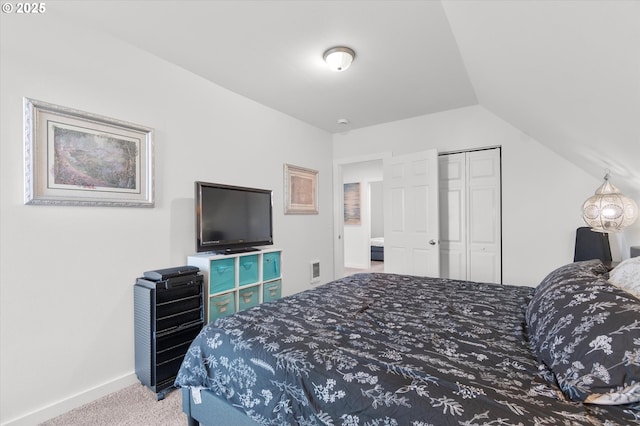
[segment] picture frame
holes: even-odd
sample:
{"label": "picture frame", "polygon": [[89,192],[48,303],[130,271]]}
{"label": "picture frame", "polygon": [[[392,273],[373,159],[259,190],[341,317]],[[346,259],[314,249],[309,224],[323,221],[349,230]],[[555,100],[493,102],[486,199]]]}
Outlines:
{"label": "picture frame", "polygon": [[154,162],[153,129],[124,121],[24,97],[23,101],[24,127],[25,187],[24,202],[30,205],[54,205],[132,207],[154,207]]}
{"label": "picture frame", "polygon": [[343,183],[344,205],[344,225],[361,225],[361,187],[359,182],[354,183]]}
{"label": "picture frame", "polygon": [[285,214],[318,214],[318,171],[289,164],[284,164],[285,200]]}

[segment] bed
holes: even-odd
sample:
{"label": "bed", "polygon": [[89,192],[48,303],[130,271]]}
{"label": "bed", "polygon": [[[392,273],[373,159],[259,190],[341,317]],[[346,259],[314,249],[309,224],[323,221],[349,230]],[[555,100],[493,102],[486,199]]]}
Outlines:
{"label": "bed", "polygon": [[384,237],[370,237],[370,241],[371,261],[384,261]]}
{"label": "bed", "polygon": [[190,424],[221,425],[400,425],[423,426],[458,425],[640,425],[640,302],[633,294],[610,283],[607,269],[599,260],[568,264],[550,273],[537,288],[377,273],[355,275],[226,317],[206,325],[188,350],[175,383],[182,390],[183,407]]}

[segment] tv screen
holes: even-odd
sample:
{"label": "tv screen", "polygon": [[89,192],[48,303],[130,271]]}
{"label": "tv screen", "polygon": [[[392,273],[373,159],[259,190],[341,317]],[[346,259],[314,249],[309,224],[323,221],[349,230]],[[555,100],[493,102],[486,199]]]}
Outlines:
{"label": "tv screen", "polygon": [[272,218],[272,191],[268,190],[203,182],[197,181],[195,185],[196,221],[196,251],[201,252],[233,252],[254,250],[254,246],[273,245]]}

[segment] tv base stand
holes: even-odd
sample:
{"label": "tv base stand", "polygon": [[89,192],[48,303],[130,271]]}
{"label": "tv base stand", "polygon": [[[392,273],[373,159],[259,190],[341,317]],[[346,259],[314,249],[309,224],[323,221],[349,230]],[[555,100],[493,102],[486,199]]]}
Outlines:
{"label": "tv base stand", "polygon": [[260,250],[259,248],[253,247],[245,247],[243,248],[233,248],[214,252],[215,254],[226,255],[239,254],[244,253],[259,252]]}
{"label": "tv base stand", "polygon": [[224,316],[249,308],[258,304],[275,300],[281,297],[282,287],[281,264],[281,250],[271,248],[237,252],[221,254],[204,253],[188,256],[188,265],[197,266],[204,276],[207,314],[207,323]]}

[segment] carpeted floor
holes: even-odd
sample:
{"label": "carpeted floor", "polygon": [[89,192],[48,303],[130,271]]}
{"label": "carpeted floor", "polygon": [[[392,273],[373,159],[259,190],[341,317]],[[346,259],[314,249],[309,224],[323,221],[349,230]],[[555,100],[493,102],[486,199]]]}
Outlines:
{"label": "carpeted floor", "polygon": [[371,268],[369,269],[347,268],[346,266],[344,269],[344,276],[349,276],[357,273],[376,272],[384,272],[384,262],[380,261],[371,261]]}
{"label": "carpeted floor", "polygon": [[167,394],[163,400],[157,401],[156,395],[148,388],[138,383],[108,395],[41,424],[45,426],[122,426],[183,426],[187,425],[187,419],[181,408],[181,390],[174,390]]}

